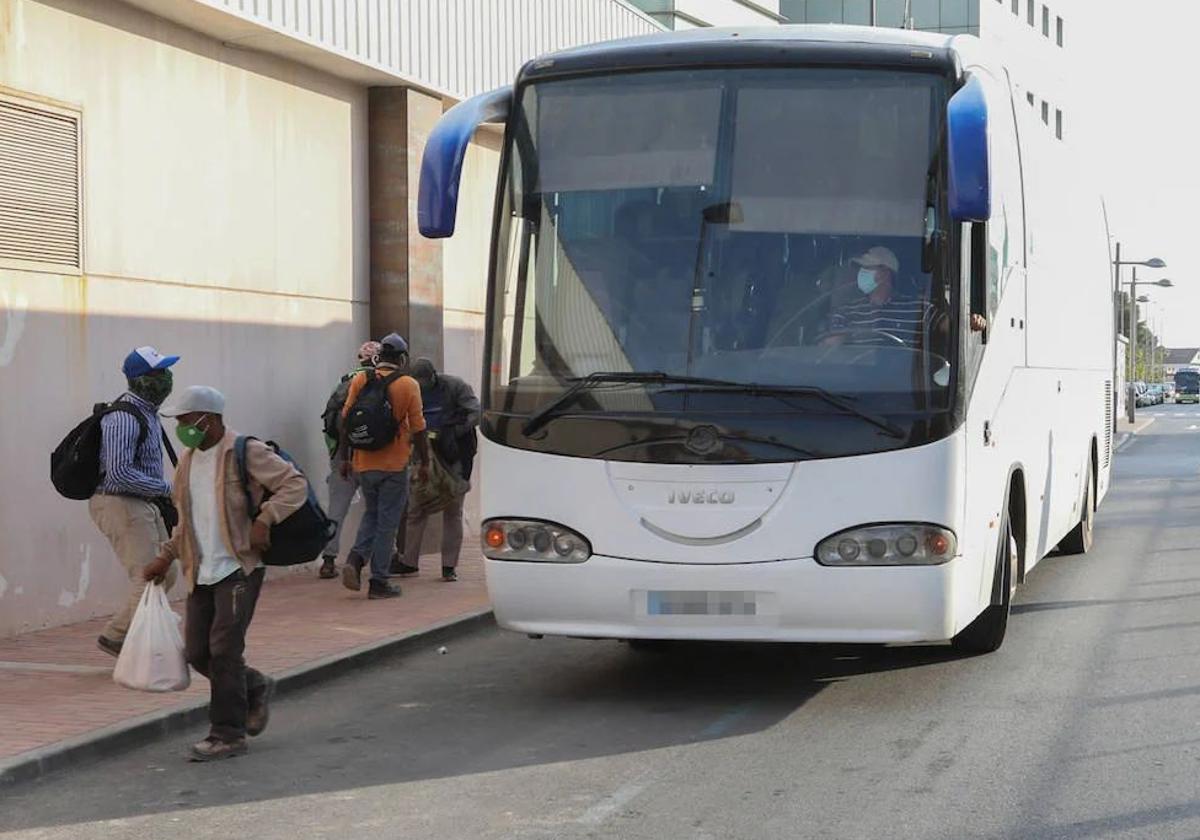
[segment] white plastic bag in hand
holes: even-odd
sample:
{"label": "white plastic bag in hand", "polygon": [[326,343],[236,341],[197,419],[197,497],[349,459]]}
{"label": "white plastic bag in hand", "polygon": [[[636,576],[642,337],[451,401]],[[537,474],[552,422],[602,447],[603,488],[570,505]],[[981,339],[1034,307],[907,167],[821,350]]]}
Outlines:
{"label": "white plastic bag in hand", "polygon": [[190,684],[190,676],[179,626],[182,619],[172,610],[162,584],[152,583],[146,586],[124,642],[113,673],[113,678],[116,683],[132,689],[157,692],[185,690]]}

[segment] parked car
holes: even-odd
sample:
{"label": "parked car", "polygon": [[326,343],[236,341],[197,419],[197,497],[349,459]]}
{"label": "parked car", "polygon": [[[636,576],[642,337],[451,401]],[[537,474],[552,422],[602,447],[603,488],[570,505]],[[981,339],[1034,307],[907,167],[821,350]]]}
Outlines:
{"label": "parked car", "polygon": [[1165,401],[1170,402],[1174,401],[1176,396],[1176,389],[1173,382],[1163,382]]}
{"label": "parked car", "polygon": [[1142,382],[1134,382],[1133,386],[1135,397],[1135,407],[1147,407],[1154,404],[1154,399],[1146,383]]}
{"label": "parked car", "polygon": [[1152,384],[1148,386],[1148,390],[1151,396],[1152,405],[1160,405],[1165,403],[1165,389],[1163,385],[1159,384]]}

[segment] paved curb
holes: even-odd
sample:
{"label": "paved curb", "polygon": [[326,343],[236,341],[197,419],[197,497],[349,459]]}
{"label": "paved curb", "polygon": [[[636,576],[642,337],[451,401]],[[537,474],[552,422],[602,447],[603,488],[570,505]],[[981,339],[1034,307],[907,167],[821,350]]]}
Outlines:
{"label": "paved curb", "polygon": [[[206,718],[208,703],[206,698],[126,720],[0,761],[0,789],[33,780],[66,766],[108,755],[193,726]],[[417,630],[373,642],[339,653],[313,660],[272,675],[277,681],[276,697],[341,675],[386,658],[409,651],[419,645],[449,640],[493,624],[492,609],[488,607]]]}
{"label": "paved curb", "polygon": [[1131,431],[1122,433],[1118,437],[1113,449],[1113,453],[1118,453],[1129,443],[1153,424],[1157,418],[1151,417]]}

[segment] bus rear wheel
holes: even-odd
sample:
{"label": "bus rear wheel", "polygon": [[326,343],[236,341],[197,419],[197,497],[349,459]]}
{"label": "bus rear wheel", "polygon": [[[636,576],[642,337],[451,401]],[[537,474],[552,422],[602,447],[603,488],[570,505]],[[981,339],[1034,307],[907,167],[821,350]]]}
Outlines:
{"label": "bus rear wheel", "polygon": [[1086,554],[1092,547],[1094,536],[1094,505],[1092,500],[1094,477],[1094,467],[1089,464],[1089,469],[1085,485],[1080,520],[1076,527],[1063,539],[1059,546],[1060,551],[1067,555],[1079,555]]}
{"label": "bus rear wheel", "polygon": [[1006,513],[1001,532],[997,562],[1001,563],[1002,585],[1001,604],[991,604],[969,625],[952,638],[951,645],[956,652],[971,655],[989,653],[999,649],[1005,639],[1012,598],[1016,587],[1019,559],[1019,550],[1011,524],[1010,516]]}

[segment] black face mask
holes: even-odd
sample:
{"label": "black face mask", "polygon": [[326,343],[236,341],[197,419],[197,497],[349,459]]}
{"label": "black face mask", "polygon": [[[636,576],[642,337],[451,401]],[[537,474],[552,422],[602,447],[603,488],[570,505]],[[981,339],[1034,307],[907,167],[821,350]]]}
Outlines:
{"label": "black face mask", "polygon": [[162,405],[170,394],[173,388],[173,376],[170,370],[165,370],[154,375],[145,375],[129,381],[129,388],[130,392],[157,407]]}

